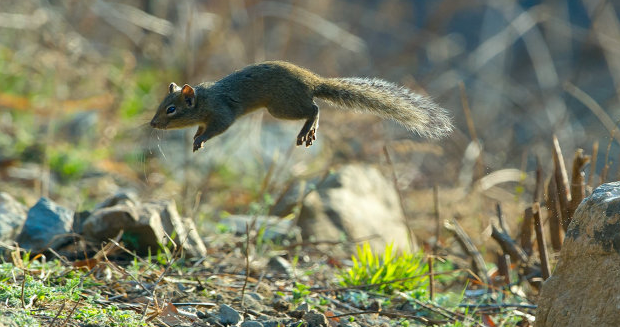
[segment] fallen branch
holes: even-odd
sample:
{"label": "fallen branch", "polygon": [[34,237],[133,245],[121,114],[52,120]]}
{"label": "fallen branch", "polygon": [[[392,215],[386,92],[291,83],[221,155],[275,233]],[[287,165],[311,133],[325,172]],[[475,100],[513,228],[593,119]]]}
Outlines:
{"label": "fallen branch", "polygon": [[504,252],[508,254],[519,262],[524,264],[528,262],[528,257],[524,250],[517,245],[515,241],[507,234],[501,231],[493,224],[491,237],[496,240]]}
{"label": "fallen branch", "polygon": [[452,232],[455,237],[465,252],[472,258],[473,264],[473,269],[476,273],[482,280],[483,284],[490,285],[488,273],[485,262],[481,254],[471,239],[463,229],[460,225],[455,218],[452,218],[452,224],[447,223],[443,226],[447,229]]}

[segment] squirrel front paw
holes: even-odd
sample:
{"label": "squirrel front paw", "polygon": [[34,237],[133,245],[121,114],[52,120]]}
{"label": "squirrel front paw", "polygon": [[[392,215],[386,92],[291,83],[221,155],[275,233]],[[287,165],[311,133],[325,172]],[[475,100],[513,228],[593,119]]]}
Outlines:
{"label": "squirrel front paw", "polygon": [[193,144],[193,152],[195,152],[201,148],[203,147],[204,141],[203,141],[199,138],[195,138]]}

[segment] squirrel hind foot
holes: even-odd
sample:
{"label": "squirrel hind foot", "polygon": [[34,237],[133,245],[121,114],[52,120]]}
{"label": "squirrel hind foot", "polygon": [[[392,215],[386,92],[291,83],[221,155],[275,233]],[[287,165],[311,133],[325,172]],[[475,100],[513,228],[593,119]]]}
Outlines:
{"label": "squirrel hind foot", "polygon": [[301,145],[305,142],[307,148],[316,140],[316,136],[319,124],[318,122],[319,120],[318,107],[314,104],[315,114],[311,118],[307,119],[297,137],[297,146]]}
{"label": "squirrel hind foot", "polygon": [[303,133],[303,129],[297,137],[297,146],[298,146],[302,145],[305,141],[306,147],[308,147],[313,144],[313,141],[316,140],[316,129],[312,127],[307,133]]}

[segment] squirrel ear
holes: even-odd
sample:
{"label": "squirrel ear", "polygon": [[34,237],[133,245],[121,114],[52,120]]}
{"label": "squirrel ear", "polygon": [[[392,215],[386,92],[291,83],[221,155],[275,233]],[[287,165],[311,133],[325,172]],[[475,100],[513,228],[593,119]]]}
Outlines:
{"label": "squirrel ear", "polygon": [[191,107],[194,105],[195,99],[195,92],[193,88],[190,85],[186,84],[185,84],[182,89],[181,92],[184,97],[186,102],[189,107]]}
{"label": "squirrel ear", "polygon": [[169,86],[169,93],[173,93],[173,92],[181,90],[181,89],[176,83],[172,82]]}

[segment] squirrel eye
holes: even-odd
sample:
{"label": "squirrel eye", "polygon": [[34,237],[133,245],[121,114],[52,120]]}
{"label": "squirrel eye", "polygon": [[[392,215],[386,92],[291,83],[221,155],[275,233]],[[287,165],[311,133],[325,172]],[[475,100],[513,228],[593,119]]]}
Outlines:
{"label": "squirrel eye", "polygon": [[166,112],[167,114],[171,114],[175,112],[176,111],[176,107],[175,106],[171,106],[167,108]]}

